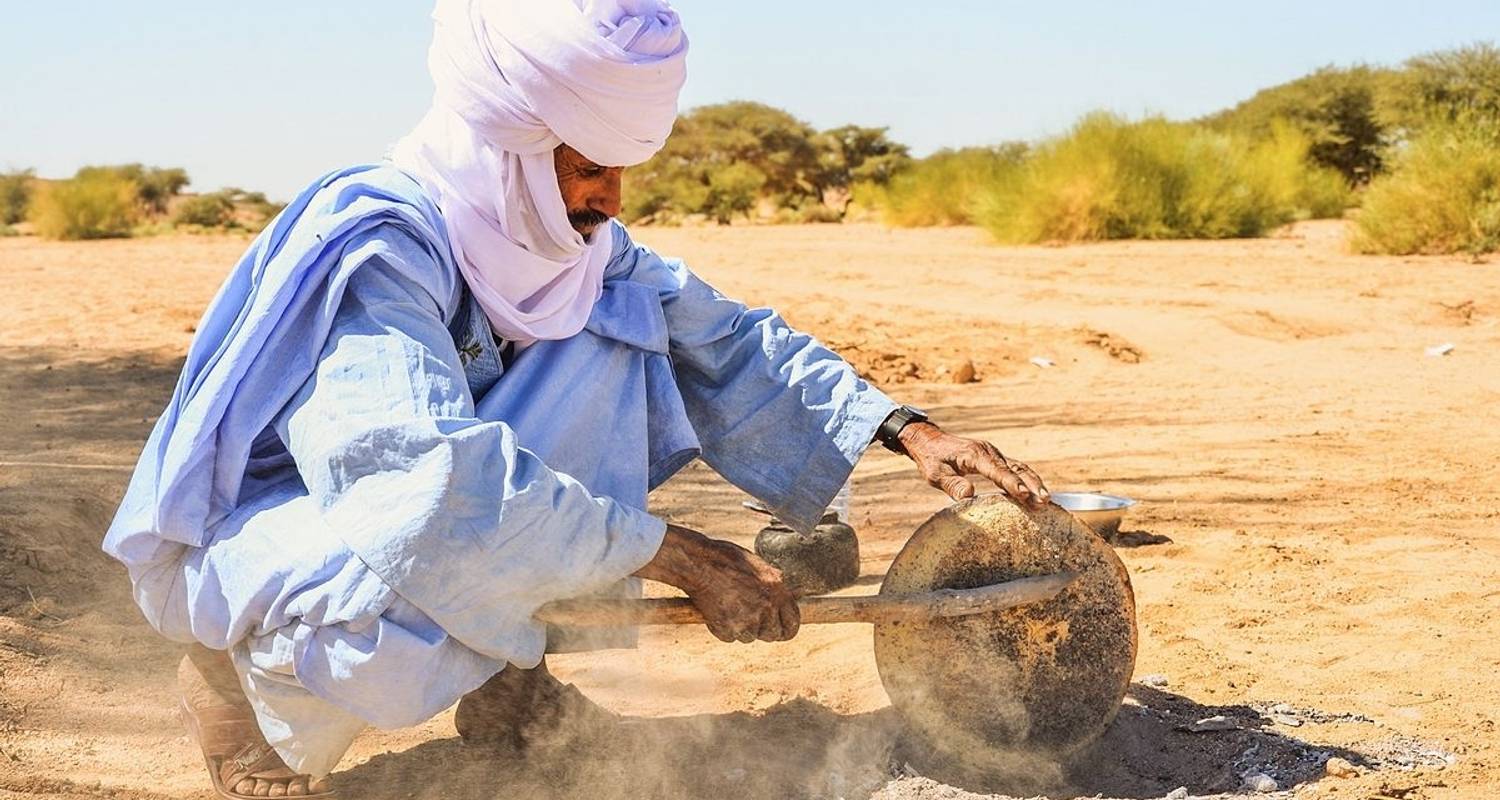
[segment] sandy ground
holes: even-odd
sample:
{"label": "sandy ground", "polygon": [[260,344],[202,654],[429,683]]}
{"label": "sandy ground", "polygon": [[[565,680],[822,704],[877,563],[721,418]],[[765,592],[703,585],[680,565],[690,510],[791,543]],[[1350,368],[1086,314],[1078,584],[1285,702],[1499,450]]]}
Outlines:
{"label": "sandy ground", "polygon": [[[1298,798],[1479,798],[1500,792],[1500,309],[1500,268],[1456,259],[1346,256],[1340,223],[1305,224],[1269,240],[1208,243],[1120,243],[1062,248],[996,248],[973,229],[896,231],[861,226],[646,230],[638,238],[687,260],[726,292],[772,306],[842,350],[901,399],[931,408],[935,419],[1032,462],[1056,489],[1100,489],[1139,498],[1121,553],[1136,582],[1141,640],[1136,687],[1115,728],[1047,796],[1159,797],[1181,785],[1194,794],[1236,790],[1245,771],[1264,771]],[[184,237],[75,245],[0,238],[0,797],[209,797],[201,763],[171,714],[174,649],[155,638],[130,604],[124,573],[96,550],[141,443],[168,396],[195,320],[245,240]],[[628,719],[615,731],[519,761],[463,751],[446,714],[416,729],[366,732],[334,776],[345,797],[735,797],[962,798],[969,794],[905,767],[865,627],[833,625],[777,645],[724,646],[699,630],[648,630],[639,650],[556,657],[556,671]],[[861,591],[871,591],[906,535],[944,502],[896,456],[874,452],[858,469],[853,510],[865,552]],[[653,496],[658,513],[747,544],[759,525],[734,490],[697,465]],[[1322,778],[1322,761],[1334,753],[1361,766],[1359,778]],[[1218,714],[1235,730],[1187,734],[1180,725]],[[947,376],[971,359],[980,381],[956,386]],[[1430,358],[1423,348],[1448,342],[1452,354]]]}

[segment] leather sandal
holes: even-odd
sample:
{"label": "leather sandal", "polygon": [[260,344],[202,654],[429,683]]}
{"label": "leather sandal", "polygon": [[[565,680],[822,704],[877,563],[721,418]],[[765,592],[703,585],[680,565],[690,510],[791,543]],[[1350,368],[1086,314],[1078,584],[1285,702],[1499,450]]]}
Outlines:
{"label": "leather sandal", "polygon": [[[265,740],[255,720],[253,709],[244,700],[237,682],[229,687],[215,669],[204,670],[198,662],[204,659],[224,659],[224,654],[200,648],[182,658],[179,667],[179,683],[180,691],[179,716],[191,738],[199,745],[215,791],[221,797],[230,800],[252,800],[267,796],[283,797],[330,798],[334,796],[333,790],[311,791],[315,781],[309,776],[294,774]],[[234,788],[247,779],[273,782],[272,790],[282,789],[274,795],[257,795],[238,792]],[[285,790],[299,777],[307,786],[302,795],[291,795]]]}

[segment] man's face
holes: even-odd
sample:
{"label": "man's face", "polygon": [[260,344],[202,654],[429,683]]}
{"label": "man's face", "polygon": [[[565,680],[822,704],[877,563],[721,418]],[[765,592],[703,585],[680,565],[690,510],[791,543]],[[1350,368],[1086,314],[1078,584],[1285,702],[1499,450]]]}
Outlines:
{"label": "man's face", "polygon": [[559,187],[572,227],[587,238],[599,226],[621,212],[621,179],[624,167],[605,167],[594,163],[565,143],[554,149],[554,158]]}

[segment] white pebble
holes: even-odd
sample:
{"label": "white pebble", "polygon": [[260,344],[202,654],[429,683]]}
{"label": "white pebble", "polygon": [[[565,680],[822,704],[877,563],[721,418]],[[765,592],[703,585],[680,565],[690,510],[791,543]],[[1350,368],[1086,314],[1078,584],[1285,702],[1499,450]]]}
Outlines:
{"label": "white pebble", "polygon": [[1190,732],[1204,732],[1233,730],[1239,728],[1236,722],[1222,715],[1216,715],[1196,721],[1187,727]]}
{"label": "white pebble", "polygon": [[1169,679],[1164,674],[1151,674],[1140,677],[1139,684],[1152,688],[1166,688],[1169,684]]}
{"label": "white pebble", "polygon": [[1189,796],[1189,790],[1185,787],[1178,787],[1170,792],[1165,796],[1164,800],[1186,800]]}
{"label": "white pebble", "polygon": [[1262,773],[1254,773],[1246,776],[1244,781],[1246,788],[1256,792],[1265,793],[1274,792],[1279,788],[1277,782],[1269,776]]}

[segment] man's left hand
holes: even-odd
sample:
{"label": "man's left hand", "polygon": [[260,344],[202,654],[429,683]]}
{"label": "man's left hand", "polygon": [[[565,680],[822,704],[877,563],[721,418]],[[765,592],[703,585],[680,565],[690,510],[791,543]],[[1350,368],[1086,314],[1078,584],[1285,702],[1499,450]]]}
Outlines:
{"label": "man's left hand", "polygon": [[975,496],[977,489],[968,476],[979,475],[994,483],[1011,498],[1022,505],[1041,507],[1048,503],[1050,495],[1039,476],[1027,464],[1005,457],[998,448],[988,442],[951,435],[929,422],[911,422],[897,434],[901,444],[929,484],[943,491],[956,501]]}

